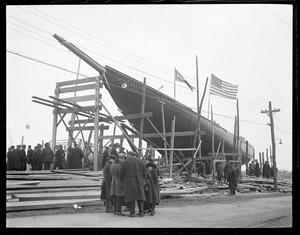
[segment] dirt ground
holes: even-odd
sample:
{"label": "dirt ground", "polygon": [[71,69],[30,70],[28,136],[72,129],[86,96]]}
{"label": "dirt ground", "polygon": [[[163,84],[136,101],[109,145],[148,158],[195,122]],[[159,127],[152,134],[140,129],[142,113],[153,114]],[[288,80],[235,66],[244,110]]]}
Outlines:
{"label": "dirt ground", "polygon": [[[172,212],[174,208],[180,212],[180,208],[189,208],[194,205],[201,208],[201,206],[206,207],[210,204],[212,210],[226,206],[236,205],[240,206],[246,204],[253,199],[259,199],[270,198],[270,202],[272,197],[275,199],[280,197],[291,196],[291,193],[252,193],[242,194],[231,196],[224,194],[207,196],[201,195],[189,195],[166,198],[161,200],[161,204],[157,208],[158,213],[161,210],[168,211]],[[28,211],[10,212],[6,213],[6,217],[7,221],[11,218],[11,219],[16,218],[22,219],[22,218],[26,219],[26,217],[36,217],[56,215],[72,215],[76,216],[82,214],[82,215],[91,214],[101,214],[105,215],[105,208],[102,201],[100,205],[88,206],[83,206],[79,209],[75,210],[73,207],[47,210],[36,210]],[[282,227],[292,227],[292,213],[288,213],[275,215],[267,218],[265,217],[259,220],[255,219],[252,224],[248,221],[251,227],[263,228]],[[233,214],[237,212],[234,210],[229,210],[227,214]],[[257,205],[258,208],[265,205]]]}

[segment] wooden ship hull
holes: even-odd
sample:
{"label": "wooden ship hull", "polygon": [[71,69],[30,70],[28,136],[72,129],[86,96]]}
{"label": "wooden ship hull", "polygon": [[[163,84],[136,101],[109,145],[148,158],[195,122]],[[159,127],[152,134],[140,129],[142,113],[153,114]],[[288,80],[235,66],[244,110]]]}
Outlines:
{"label": "wooden ship hull", "polygon": [[[164,102],[165,130],[167,132],[171,132],[171,124],[174,116],[176,117],[175,132],[180,132],[195,131],[197,128],[197,113],[190,108],[154,89],[148,86],[146,88],[145,113],[152,112],[153,114],[150,119],[160,133],[164,132],[163,131],[162,114],[160,101]],[[141,112],[141,108],[143,89],[143,84],[135,79],[124,74],[108,66],[105,66],[106,71],[105,75],[107,80],[104,84],[111,96],[123,115],[135,114]],[[224,153],[233,153],[235,146],[234,147],[235,138],[234,134],[219,126],[214,127],[214,149],[217,150],[220,142],[224,141]],[[205,135],[200,136],[202,140],[201,153],[202,156],[211,156],[212,148],[212,128],[211,121],[201,115],[200,123],[201,131],[205,131]],[[248,162],[254,157],[254,148],[248,143],[248,153],[246,156],[246,143],[243,137],[240,137],[240,150],[242,154],[242,165]],[[193,147],[193,142],[194,136],[178,136],[180,137],[175,137],[174,148],[189,148]],[[154,145],[153,147],[160,148],[164,148],[164,143],[161,137],[156,137],[154,138],[148,138],[144,140]],[[156,133],[156,131],[152,125],[145,119],[143,130],[144,133]],[[130,122],[137,131],[140,127],[140,119],[131,119]],[[192,157],[193,151],[184,151],[183,153],[186,158]],[[164,151],[162,150],[157,151],[162,155],[164,155]],[[170,143],[170,137],[167,137],[167,142]],[[233,157],[228,156],[228,158],[234,160]],[[108,82],[109,86],[105,83]],[[219,154],[221,151],[220,147]]]}

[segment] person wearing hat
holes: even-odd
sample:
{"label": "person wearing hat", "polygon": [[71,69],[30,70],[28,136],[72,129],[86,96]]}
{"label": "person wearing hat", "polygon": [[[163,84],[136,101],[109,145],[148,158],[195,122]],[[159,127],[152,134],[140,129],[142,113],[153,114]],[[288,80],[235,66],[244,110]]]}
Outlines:
{"label": "person wearing hat", "polygon": [[20,171],[22,167],[22,159],[21,161],[22,156],[21,149],[21,145],[17,145],[17,148],[13,150],[12,154],[11,169],[11,170],[16,171]]}
{"label": "person wearing hat", "polygon": [[265,161],[264,165],[263,166],[263,178],[270,178],[270,165],[268,161]]}
{"label": "person wearing hat", "polygon": [[69,161],[69,165],[70,169],[80,169],[82,168],[82,164],[83,152],[82,150],[76,142],[74,140],[74,148],[71,149],[71,153],[68,159]]}
{"label": "person wearing hat", "polygon": [[12,169],[12,158],[13,152],[15,148],[16,147],[12,145],[8,150],[7,154],[6,157],[7,155],[6,170],[11,171]]}
{"label": "person wearing hat", "polygon": [[152,157],[150,157],[149,159],[148,157],[148,162],[146,165],[147,171],[148,169],[146,176],[145,193],[146,197],[145,206],[145,210],[149,211],[151,216],[154,216],[155,212],[155,206],[160,204],[160,188],[158,180],[159,174],[159,170]]}
{"label": "person wearing hat", "polygon": [[201,160],[200,159],[199,165],[197,169],[198,176],[200,176],[204,178],[205,179],[206,179],[205,172],[205,165],[203,161]]}
{"label": "person wearing hat", "polygon": [[132,151],[128,151],[128,156],[126,160],[122,162],[120,170],[120,178],[123,182],[125,193],[125,203],[129,203],[128,204],[130,211],[129,217],[135,217],[135,201],[137,201],[139,212],[140,217],[144,217],[144,202],[146,199],[145,197],[144,186],[146,175],[146,167],[141,159],[136,158],[136,153]]}
{"label": "person wearing hat", "polygon": [[255,166],[255,176],[258,177],[260,176],[260,169],[259,164],[257,159],[254,161],[256,161]]}
{"label": "person wearing hat", "polygon": [[27,156],[27,163],[29,167],[29,169],[32,169],[33,159],[32,160],[33,150],[31,149],[31,145],[28,145]]}
{"label": "person wearing hat", "polygon": [[41,144],[37,144],[37,145],[33,152],[33,170],[42,170],[43,165],[42,160],[43,156],[43,152],[41,148],[42,147]]}
{"label": "person wearing hat", "polygon": [[58,145],[54,146],[56,147],[54,158],[54,163],[53,168],[54,170],[58,168],[59,169],[64,169],[65,167],[65,163],[64,159],[65,155],[63,148],[62,150],[62,145]]}
{"label": "person wearing hat", "polygon": [[44,170],[50,170],[50,166],[52,162],[53,164],[54,154],[50,147],[49,143],[45,143],[45,148],[43,150],[43,156],[42,160],[44,165]]}
{"label": "person wearing hat", "polygon": [[113,202],[114,212],[115,215],[124,215],[121,211],[122,204],[124,204],[125,191],[124,188],[123,183],[120,179],[120,172],[121,164],[126,158],[126,154],[122,153],[119,153],[117,159],[112,164],[110,168],[110,172],[112,176],[112,179],[110,191],[110,195],[112,199]]}
{"label": "person wearing hat", "polygon": [[229,183],[230,195],[234,195],[236,194],[236,190],[238,179],[238,168],[236,168],[234,169],[229,172],[228,179]]}
{"label": "person wearing hat", "polygon": [[109,146],[106,146],[104,152],[103,153],[102,168],[104,168],[108,159],[109,155]]}
{"label": "person wearing hat", "polygon": [[27,167],[26,150],[25,152],[26,146],[27,145],[22,145],[21,150],[21,169],[22,171],[26,171]]}
{"label": "person wearing hat", "polygon": [[229,180],[228,181],[228,176],[231,170],[232,170],[232,166],[228,159],[227,158],[224,168],[224,184],[228,184]]}
{"label": "person wearing hat", "polygon": [[110,155],[103,170],[103,179],[102,183],[101,192],[100,198],[105,201],[106,207],[106,213],[113,213],[114,211],[112,200],[110,195],[110,191],[111,187],[112,177],[110,169],[111,166],[117,157],[114,155]]}

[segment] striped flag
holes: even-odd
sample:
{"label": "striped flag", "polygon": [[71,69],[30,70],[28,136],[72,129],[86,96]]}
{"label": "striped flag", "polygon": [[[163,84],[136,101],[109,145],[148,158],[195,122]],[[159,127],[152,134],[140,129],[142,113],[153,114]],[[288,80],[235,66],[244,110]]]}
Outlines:
{"label": "striped flag", "polygon": [[224,98],[231,99],[237,99],[238,87],[238,85],[233,85],[227,82],[223,81],[215,76],[216,75],[211,74],[211,79],[210,94],[220,96]]}
{"label": "striped flag", "polygon": [[178,81],[186,83],[186,85],[191,89],[192,93],[194,88],[195,90],[195,87],[191,86],[183,77],[174,67],[175,70],[174,77],[175,82],[176,81]]}

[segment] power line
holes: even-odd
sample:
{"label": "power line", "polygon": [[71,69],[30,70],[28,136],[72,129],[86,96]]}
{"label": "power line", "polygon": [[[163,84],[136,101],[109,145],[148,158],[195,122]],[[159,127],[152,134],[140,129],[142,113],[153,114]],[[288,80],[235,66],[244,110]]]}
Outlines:
{"label": "power line", "polygon": [[[30,60],[49,66],[65,71],[70,73],[77,74],[77,72],[72,71],[58,66],[56,65],[51,64],[46,62],[44,62],[40,60],[27,56],[21,54],[10,50],[5,50],[8,52],[12,54],[14,54],[18,56],[23,57]],[[85,77],[89,77],[88,76],[81,74],[78,75]]]}

